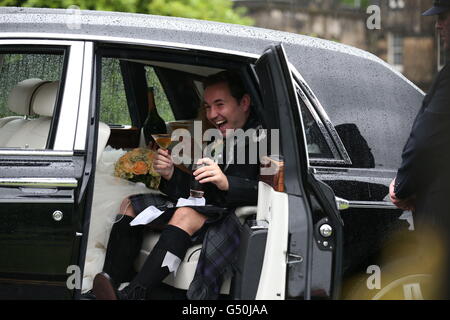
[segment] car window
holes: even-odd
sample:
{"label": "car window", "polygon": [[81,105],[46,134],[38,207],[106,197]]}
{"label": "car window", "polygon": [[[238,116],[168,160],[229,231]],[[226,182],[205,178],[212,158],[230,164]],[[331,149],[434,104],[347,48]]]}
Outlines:
{"label": "car window", "polygon": [[168,99],[160,82],[155,72],[154,68],[150,66],[146,66],[145,68],[147,79],[147,87],[154,87],[154,95],[155,103],[158,113],[163,120],[167,122],[176,120],[175,119],[173,112]]}
{"label": "car window", "polygon": [[59,89],[61,85],[64,66],[64,51],[34,48],[32,53],[22,48],[16,49],[10,47],[0,48],[1,63],[0,68],[0,148],[16,148],[45,149],[49,137],[53,114],[57,106]]}
{"label": "car window", "polygon": [[306,138],[307,142],[308,154],[311,159],[332,159],[333,155],[330,148],[327,143],[320,129],[318,124],[309,110],[303,103],[301,109]]}
{"label": "car window", "polygon": [[[133,126],[130,111],[130,104],[127,98],[124,81],[124,74],[120,64],[120,59],[117,58],[103,57],[102,62],[100,106],[100,121],[108,124],[112,126]],[[162,86],[152,66],[144,66],[147,86],[154,88],[154,96],[155,102],[159,115],[166,121],[172,121],[175,119],[169,102]]]}
{"label": "car window", "polygon": [[[301,108],[308,148],[308,153],[312,164],[329,165],[341,165],[350,166],[354,168],[375,168],[375,163],[374,156],[368,142],[357,124],[350,122],[344,122],[336,125],[328,119],[324,120],[316,113],[313,115],[312,110],[312,105],[306,106],[303,102]],[[297,85],[297,91],[300,101],[302,97],[301,90]]]}
{"label": "car window", "polygon": [[[375,109],[372,104],[363,101],[365,95],[355,93],[352,95],[361,101],[357,108],[350,105],[335,105],[322,103],[323,107],[332,122],[350,157],[354,168],[371,168],[392,170],[396,170],[401,162],[401,154],[404,143],[403,138],[410,127],[409,118],[412,110],[404,110],[397,107],[400,105],[378,104]],[[362,92],[368,89],[361,85],[361,88],[357,88],[358,92]],[[398,141],[392,142],[398,138]]]}
{"label": "car window", "polygon": [[102,59],[101,72],[100,118],[101,121],[110,125],[132,125],[131,121],[123,79],[120,67],[120,59],[103,57]]}

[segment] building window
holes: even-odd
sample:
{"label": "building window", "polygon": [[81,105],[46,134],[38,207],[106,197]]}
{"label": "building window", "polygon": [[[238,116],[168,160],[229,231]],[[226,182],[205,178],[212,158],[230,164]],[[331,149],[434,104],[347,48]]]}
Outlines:
{"label": "building window", "polygon": [[403,45],[404,40],[403,36],[402,36],[398,34],[389,34],[388,37],[388,62],[396,68],[399,72],[403,72],[403,61],[404,43]]}
{"label": "building window", "polygon": [[444,66],[449,60],[448,59],[447,51],[445,50],[442,38],[439,35],[438,47],[438,51],[437,49],[438,55],[438,70],[441,70]]}
{"label": "building window", "polygon": [[389,8],[394,10],[399,9],[403,9],[405,6],[405,1],[403,0],[389,0]]}

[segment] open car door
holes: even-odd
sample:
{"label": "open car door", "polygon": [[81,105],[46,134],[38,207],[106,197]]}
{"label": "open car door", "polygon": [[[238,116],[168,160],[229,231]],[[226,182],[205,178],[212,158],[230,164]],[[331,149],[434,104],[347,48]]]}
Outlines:
{"label": "open car door", "polygon": [[255,64],[255,71],[260,84],[261,96],[264,107],[264,118],[267,129],[279,129],[280,153],[284,160],[284,190],[278,191],[260,180],[256,222],[267,227],[267,237],[261,274],[255,299],[285,299],[338,298],[341,278],[342,234],[342,225],[333,191],[329,187],[315,179],[309,169],[308,156],[300,108],[302,101],[299,101],[295,92],[292,72],[281,44],[268,48]]}

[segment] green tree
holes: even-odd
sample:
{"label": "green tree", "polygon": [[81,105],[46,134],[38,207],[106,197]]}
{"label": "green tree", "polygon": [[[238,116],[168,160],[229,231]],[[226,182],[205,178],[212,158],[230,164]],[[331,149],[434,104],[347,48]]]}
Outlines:
{"label": "green tree", "polygon": [[26,1],[27,0],[0,0],[0,6],[14,6],[18,7],[23,5]]}
{"label": "green tree", "polygon": [[228,0],[179,0],[175,1],[171,0],[153,0],[148,5],[148,12],[155,13],[162,15],[183,17],[234,23],[249,25],[253,24],[253,21],[249,18],[245,16],[246,9],[242,7],[234,8],[232,1]]}
{"label": "green tree", "polygon": [[348,5],[346,6],[354,7],[358,7],[366,9],[369,5],[369,0],[341,0],[342,3]]}
{"label": "green tree", "polygon": [[32,7],[55,8],[67,8],[72,5],[76,5],[82,9],[95,10],[128,12],[172,16],[183,17],[224,22],[247,25],[253,25],[253,20],[245,15],[247,10],[241,6],[234,9],[232,0],[0,0],[0,6],[21,6]]}

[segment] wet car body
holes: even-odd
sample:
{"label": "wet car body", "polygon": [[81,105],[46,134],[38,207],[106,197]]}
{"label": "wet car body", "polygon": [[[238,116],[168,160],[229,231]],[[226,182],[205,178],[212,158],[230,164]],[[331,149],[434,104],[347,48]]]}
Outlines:
{"label": "wet car body", "polygon": [[[392,205],[387,198],[389,185],[400,162],[401,149],[407,138],[411,124],[423,98],[423,92],[385,63],[369,53],[333,42],[277,31],[202,21],[144,15],[82,11],[74,15],[65,10],[0,8],[0,45],[4,51],[25,52],[31,47],[44,51],[63,50],[62,75],[57,97],[62,101],[60,108],[55,111],[45,147],[41,149],[1,147],[0,154],[1,243],[0,290],[2,297],[79,297],[80,287],[67,290],[67,265],[84,265],[91,212],[96,163],[95,158],[98,142],[94,137],[99,133],[98,82],[100,77],[100,59],[113,58],[121,62],[122,74],[137,72],[135,61],[143,63],[150,51],[152,64],[166,89],[176,120],[192,118],[192,111],[198,102],[194,96],[189,107],[180,108],[175,87],[170,92],[170,83],[183,74],[169,64],[195,65],[199,60],[204,68],[239,68],[254,85],[254,96],[260,97],[259,105],[267,105],[264,90],[257,87],[267,85],[274,91],[287,90],[295,96],[276,96],[273,100],[300,105],[301,113],[292,115],[277,113],[273,119],[294,121],[292,130],[283,132],[284,138],[295,137],[300,143],[283,149],[299,150],[298,166],[286,166],[286,194],[276,195],[289,203],[289,242],[285,252],[286,284],[267,295],[263,285],[251,298],[338,298],[343,279],[361,271],[371,264],[381,249],[384,241],[392,232],[409,227],[407,221],[398,219],[403,213]],[[255,64],[269,46],[281,43],[284,51],[288,62],[280,74],[291,73],[292,88],[280,88],[271,81],[272,70],[265,75],[264,67],[253,72],[246,66]],[[111,134],[107,144],[119,147],[137,147],[135,143],[110,124]],[[318,228],[328,222],[335,232],[331,239],[324,239]],[[72,90],[79,90],[80,97],[72,108],[64,99]],[[185,79],[195,83],[196,77],[213,72],[203,69],[196,73],[189,68]],[[350,208],[337,213],[334,196],[348,201]],[[133,125],[140,127],[142,113],[131,112]],[[63,125],[75,128],[67,134],[55,130]],[[291,208],[306,208],[303,219]],[[130,110],[130,96],[139,94],[126,91]],[[90,121],[72,121],[83,116]],[[59,221],[57,211],[65,213]],[[279,124],[275,123],[268,128],[279,128]],[[26,251],[18,253],[25,243]],[[269,57],[267,65],[275,65]]]}

